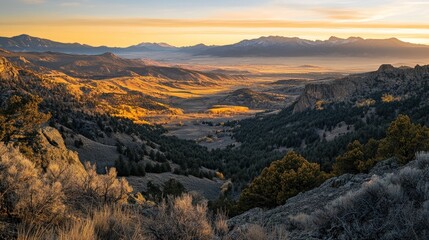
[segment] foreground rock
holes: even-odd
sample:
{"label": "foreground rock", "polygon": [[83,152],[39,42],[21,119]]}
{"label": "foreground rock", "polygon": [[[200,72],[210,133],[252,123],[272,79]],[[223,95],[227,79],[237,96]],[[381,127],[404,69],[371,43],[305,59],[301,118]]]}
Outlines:
{"label": "foreground rock", "polygon": [[420,154],[417,159],[402,167],[398,166],[394,158],[378,163],[370,173],[353,175],[347,174],[329,179],[319,187],[291,198],[282,206],[269,210],[253,209],[228,221],[231,237],[237,236],[242,232],[255,225],[261,226],[268,231],[275,229],[282,229],[287,232],[288,239],[349,239],[353,238],[366,239],[400,239],[409,234],[413,234],[420,239],[426,239],[429,235],[426,218],[429,213],[427,209],[428,202],[429,164],[429,154]]}
{"label": "foreground rock", "polygon": [[69,168],[73,172],[77,174],[82,174],[86,172],[83,165],[79,158],[77,153],[68,149],[65,144],[63,138],[57,129],[50,127],[44,127],[39,133],[41,137],[40,140],[41,145],[44,151],[43,152],[42,157],[46,165],[53,164],[57,165],[61,168]]}

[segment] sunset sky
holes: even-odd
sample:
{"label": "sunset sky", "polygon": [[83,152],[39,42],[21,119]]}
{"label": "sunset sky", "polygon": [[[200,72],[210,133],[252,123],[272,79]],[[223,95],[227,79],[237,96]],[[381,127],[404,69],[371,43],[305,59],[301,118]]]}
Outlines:
{"label": "sunset sky", "polygon": [[0,17],[0,35],[9,37],[25,33],[34,36],[41,37],[63,42],[78,42],[94,45],[127,46],[143,42],[164,42],[179,46],[193,45],[198,43],[213,44],[225,44],[237,42],[241,40],[263,36],[274,35],[312,39],[326,39],[332,36],[342,37],[359,36],[366,38],[386,38],[395,37],[409,42],[429,44],[429,0],[354,0],[232,0],[123,0],[119,1],[107,0],[1,0]]}

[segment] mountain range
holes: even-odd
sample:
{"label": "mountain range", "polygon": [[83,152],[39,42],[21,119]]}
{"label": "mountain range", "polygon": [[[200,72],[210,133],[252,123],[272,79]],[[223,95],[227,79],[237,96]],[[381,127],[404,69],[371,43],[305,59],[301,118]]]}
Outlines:
{"label": "mountain range", "polygon": [[0,47],[9,51],[28,52],[44,52],[48,51],[78,54],[101,54],[107,52],[111,52],[117,54],[125,54],[141,52],[161,52],[170,53],[174,52],[185,53],[199,56],[204,55],[216,57],[290,57],[313,56],[326,56],[367,57],[383,57],[390,56],[413,57],[426,57],[429,53],[429,46],[404,42],[396,38],[384,39],[365,39],[358,37],[352,37],[345,39],[336,37],[332,37],[327,40],[309,40],[293,37],[294,38],[275,36],[261,37],[257,39],[244,40],[234,44],[219,46],[209,46],[202,44],[185,47],[177,47],[164,43],[142,43],[127,47],[121,47],[93,46],[77,43],[63,43],[31,36],[23,34],[15,37],[0,37]]}

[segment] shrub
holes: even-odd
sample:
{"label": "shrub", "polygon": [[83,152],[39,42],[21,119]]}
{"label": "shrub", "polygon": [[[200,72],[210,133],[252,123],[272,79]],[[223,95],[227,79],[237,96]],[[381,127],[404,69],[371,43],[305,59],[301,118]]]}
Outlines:
{"label": "shrub", "polygon": [[383,158],[394,157],[398,159],[400,163],[404,164],[412,160],[417,152],[422,151],[429,151],[429,128],[417,124],[413,124],[408,116],[404,115],[399,115],[397,119],[393,121],[388,129],[386,139],[381,140],[379,150],[379,156]]}
{"label": "shrub", "polygon": [[123,209],[121,206],[115,205],[108,206],[106,205],[100,208],[93,209],[82,218],[69,221],[55,229],[34,224],[21,224],[18,228],[18,240],[42,240],[47,239],[70,240],[120,240],[124,239],[135,240],[146,239],[142,231],[141,220],[141,216],[136,210]]}
{"label": "shrub", "polygon": [[0,141],[6,142],[23,141],[31,140],[36,134],[41,124],[45,123],[50,118],[50,114],[45,114],[38,111],[38,105],[42,102],[42,98],[31,95],[25,96],[18,96],[14,95],[8,99],[5,107],[0,110]]}
{"label": "shrub", "polygon": [[379,141],[372,139],[369,140],[367,144],[363,145],[358,141],[356,140],[348,145],[346,152],[337,158],[333,167],[335,175],[340,175],[346,173],[351,173],[368,172],[379,160],[383,160],[392,157],[396,157],[401,164],[405,164],[412,160],[417,152],[429,150],[429,128],[412,123],[409,117],[404,115],[399,115],[396,120],[391,123],[384,138]]}
{"label": "shrub", "polygon": [[249,240],[258,240],[262,239],[267,240],[284,240],[288,239],[288,233],[285,229],[285,227],[281,225],[273,227],[266,228],[259,224],[244,224],[230,233],[231,238],[226,239]]}
{"label": "shrub", "polygon": [[427,220],[429,216],[429,189],[426,184],[429,180],[429,159],[428,155],[418,154],[416,164],[401,169],[398,173],[385,175],[384,177],[375,176],[358,190],[341,197],[334,201],[323,209],[316,212],[310,215],[302,214],[290,218],[292,224],[296,227],[310,231],[313,231],[325,238],[334,239],[429,239],[429,221]]}
{"label": "shrub", "polygon": [[320,170],[319,164],[315,163],[310,163],[301,156],[294,152],[290,152],[281,160],[272,162],[269,167],[265,168],[262,172],[260,176],[256,177],[248,187],[242,191],[238,204],[241,209],[246,210],[255,207],[267,207],[269,208],[284,204],[287,199],[303,191],[309,190],[320,185],[328,176]]}
{"label": "shrub", "polygon": [[347,147],[347,151],[343,154],[336,158],[336,162],[333,166],[334,173],[337,175],[341,175],[347,173],[353,173],[366,172],[370,170],[374,166],[377,161],[376,157],[379,143],[379,141],[372,139],[370,139],[367,144],[363,145],[357,140],[351,143]]}
{"label": "shrub", "polygon": [[91,204],[95,206],[99,205],[100,206],[107,204],[121,203],[125,203],[127,201],[128,195],[132,192],[132,188],[124,178],[117,179],[117,173],[114,168],[110,168],[105,175],[98,175],[96,172],[96,166],[86,162],[85,167],[86,173],[83,178],[80,188],[81,188],[82,196],[86,202]]}
{"label": "shrub", "polygon": [[186,192],[186,190],[182,183],[174,179],[170,179],[164,183],[163,193],[165,197],[171,195],[175,197],[181,196],[182,194]]}
{"label": "shrub", "polygon": [[92,215],[86,222],[93,226],[94,232],[98,239],[137,239],[142,239],[143,234],[141,224],[141,217],[138,213],[133,210],[127,210],[118,205],[106,205],[94,211]]}
{"label": "shrub", "polygon": [[37,171],[34,164],[20,154],[17,150],[6,147],[0,143],[0,208],[7,213],[10,217],[14,217],[22,220],[26,222],[52,223],[62,216],[65,210],[65,205],[63,204],[64,194],[62,190],[61,182],[51,182]]}
{"label": "shrub", "polygon": [[198,239],[202,240],[207,239],[213,239],[214,236],[212,227],[207,215],[207,205],[204,203],[193,203],[193,197],[189,194],[185,194],[173,200],[165,201],[156,208],[156,213],[151,216],[144,225],[147,229],[150,239],[156,239],[173,240],[180,239],[187,240]]}
{"label": "shrub", "polygon": [[118,204],[122,204],[127,202],[129,195],[132,191],[132,188],[124,178],[117,178],[117,174],[115,168],[108,169],[106,175],[100,175],[96,173],[96,166],[86,162],[84,170],[72,168],[68,165],[64,165],[50,164],[46,171],[46,178],[52,182],[60,182],[63,187],[65,195],[65,200],[67,204],[77,210],[89,210],[94,207],[100,207],[104,205]]}
{"label": "shrub", "polygon": [[229,231],[227,221],[228,220],[227,217],[226,213],[222,211],[218,211],[218,212],[215,218],[213,226],[216,234],[216,236],[220,237],[222,239],[227,236],[227,235]]}

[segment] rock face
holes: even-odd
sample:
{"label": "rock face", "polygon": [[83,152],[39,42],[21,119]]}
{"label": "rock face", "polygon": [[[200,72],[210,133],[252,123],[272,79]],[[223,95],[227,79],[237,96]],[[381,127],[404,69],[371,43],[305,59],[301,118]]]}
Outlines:
{"label": "rock face", "polygon": [[19,74],[18,71],[9,61],[2,57],[0,57],[0,79],[7,80],[13,79],[17,78]]}
{"label": "rock face", "polygon": [[41,140],[41,144],[43,147],[44,153],[43,155],[44,161],[50,164],[56,164],[61,167],[69,167],[74,172],[78,174],[81,173],[83,174],[85,172],[84,167],[79,158],[77,153],[66,148],[64,141],[59,131],[54,128],[50,127],[44,127],[40,132]]}
{"label": "rock face", "polygon": [[[329,203],[342,196],[359,189],[365,183],[371,180],[374,175],[383,176],[398,171],[399,167],[394,159],[391,159],[378,163],[369,174],[356,174],[358,175],[347,174],[329,179],[319,187],[300,194],[287,200],[286,204],[267,211],[257,208],[248,211],[241,215],[231,218],[228,222],[229,228],[233,230],[230,234],[234,235],[234,232],[240,232],[248,226],[253,224],[257,224],[267,229],[269,229],[280,226],[286,226],[290,224],[288,217],[299,214],[309,214],[324,208]],[[294,233],[292,231],[289,236],[292,237]]]}
{"label": "rock face", "polygon": [[329,102],[337,102],[346,101],[354,98],[358,99],[367,97],[374,93],[382,92],[405,97],[429,82],[429,65],[423,66],[418,65],[414,68],[396,68],[391,65],[381,65],[377,71],[368,73],[351,75],[344,78],[334,80],[328,83],[308,84],[305,88],[303,93],[298,99],[294,107],[294,112],[301,112],[308,109],[313,109],[318,101]]}

